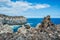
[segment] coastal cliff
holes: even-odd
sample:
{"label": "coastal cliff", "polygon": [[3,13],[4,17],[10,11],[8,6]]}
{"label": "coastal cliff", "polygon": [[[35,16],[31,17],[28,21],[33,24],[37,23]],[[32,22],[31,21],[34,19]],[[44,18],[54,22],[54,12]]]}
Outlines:
{"label": "coastal cliff", "polygon": [[23,16],[9,16],[1,14],[0,15],[0,25],[1,23],[4,24],[15,25],[25,24],[27,21],[27,19]]}

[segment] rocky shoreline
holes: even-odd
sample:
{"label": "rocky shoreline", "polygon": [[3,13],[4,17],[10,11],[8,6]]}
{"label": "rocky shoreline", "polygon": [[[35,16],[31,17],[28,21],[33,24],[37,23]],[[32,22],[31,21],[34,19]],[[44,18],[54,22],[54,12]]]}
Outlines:
{"label": "rocky shoreline", "polygon": [[56,25],[51,22],[49,14],[48,16],[44,17],[43,22],[42,20],[41,24],[37,24],[36,28],[33,28],[29,25],[25,24],[21,25],[23,27],[18,28],[18,31],[17,32],[13,32],[13,31],[9,24],[5,24],[5,25],[0,24],[0,40],[60,40],[60,25]]}
{"label": "rocky shoreline", "polygon": [[23,16],[9,16],[1,14],[0,15],[0,24],[4,24],[15,25],[25,24],[27,21],[27,19]]}

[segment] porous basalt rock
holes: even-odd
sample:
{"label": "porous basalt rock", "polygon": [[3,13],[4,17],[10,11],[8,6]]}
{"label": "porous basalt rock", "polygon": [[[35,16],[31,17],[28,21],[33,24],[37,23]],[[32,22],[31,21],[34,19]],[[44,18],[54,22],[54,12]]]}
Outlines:
{"label": "porous basalt rock", "polygon": [[43,20],[41,23],[38,28],[40,28],[41,32],[43,29],[45,32],[45,29],[49,27],[53,26],[55,25],[51,22],[49,14],[46,18],[45,16]]}

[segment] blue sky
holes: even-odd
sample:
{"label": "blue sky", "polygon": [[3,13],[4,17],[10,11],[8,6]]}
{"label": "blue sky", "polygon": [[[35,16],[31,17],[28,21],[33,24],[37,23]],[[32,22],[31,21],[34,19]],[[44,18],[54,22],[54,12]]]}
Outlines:
{"label": "blue sky", "polygon": [[24,16],[28,18],[41,18],[45,16],[49,15],[53,18],[60,18],[60,0],[0,0],[0,14],[4,14],[12,16]]}

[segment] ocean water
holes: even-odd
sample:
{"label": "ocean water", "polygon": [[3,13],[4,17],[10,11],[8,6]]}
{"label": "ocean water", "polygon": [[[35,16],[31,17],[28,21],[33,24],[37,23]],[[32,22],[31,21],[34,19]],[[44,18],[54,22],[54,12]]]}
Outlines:
{"label": "ocean water", "polygon": [[[43,18],[28,18],[27,20],[28,24],[29,22],[31,26],[35,27],[37,24],[42,22],[43,20]],[[60,24],[60,18],[51,18],[51,21],[55,24]]]}
{"label": "ocean water", "polygon": [[[28,18],[27,20],[27,24],[28,22],[31,26],[32,27],[36,27],[37,24],[42,22],[43,18]],[[55,24],[60,24],[60,18],[51,18],[51,21]],[[20,26],[18,25],[19,26],[14,26],[13,30],[15,31],[13,32],[16,32]]]}

